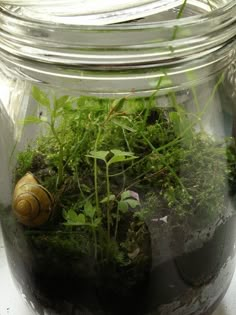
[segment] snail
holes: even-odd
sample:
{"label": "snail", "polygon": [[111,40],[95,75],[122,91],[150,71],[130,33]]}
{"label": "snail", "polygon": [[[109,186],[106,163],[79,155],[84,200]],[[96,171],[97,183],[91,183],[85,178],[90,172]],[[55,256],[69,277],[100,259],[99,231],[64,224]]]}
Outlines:
{"label": "snail", "polygon": [[50,192],[46,188],[42,186],[32,173],[28,173],[19,180],[15,187],[13,196],[13,200],[12,205],[14,213],[18,220],[24,225],[32,227],[36,227],[45,224],[49,219],[53,211],[54,199]]}

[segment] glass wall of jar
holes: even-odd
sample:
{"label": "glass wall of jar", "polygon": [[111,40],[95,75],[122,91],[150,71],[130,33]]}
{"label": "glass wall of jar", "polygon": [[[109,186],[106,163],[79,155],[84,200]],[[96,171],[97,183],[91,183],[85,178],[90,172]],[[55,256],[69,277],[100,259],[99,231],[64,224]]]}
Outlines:
{"label": "glass wall of jar", "polygon": [[204,315],[212,312],[227,290],[234,271],[235,260],[236,214],[235,209],[236,177],[235,62],[236,6],[234,1],[141,1],[117,2],[116,8],[100,7],[96,14],[89,7],[78,8],[74,2],[58,1],[57,6],[21,1],[6,1],[0,8],[0,101],[0,217],[9,265],[17,287],[37,314],[70,314],[113,315],[124,314],[147,315]]}

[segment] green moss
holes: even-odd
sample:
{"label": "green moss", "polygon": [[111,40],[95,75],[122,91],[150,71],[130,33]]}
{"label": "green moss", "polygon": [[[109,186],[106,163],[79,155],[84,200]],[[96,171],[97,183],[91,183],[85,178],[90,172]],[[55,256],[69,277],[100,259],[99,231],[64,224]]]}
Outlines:
{"label": "green moss", "polygon": [[19,178],[23,177],[26,173],[32,166],[33,159],[35,155],[34,149],[33,151],[29,146],[25,151],[19,152],[17,158],[17,168],[16,172],[17,178]]}
{"label": "green moss", "polygon": [[[186,222],[195,216],[200,225],[213,222],[225,207],[226,182],[229,171],[226,159],[226,146],[224,142],[218,144],[211,136],[206,134],[200,125],[202,112],[194,116],[189,115],[181,105],[177,105],[174,95],[170,95],[170,103],[174,106],[167,108],[157,108],[154,99],[148,98],[110,100],[87,97],[73,98],[65,96],[51,102],[45,93],[34,87],[33,96],[46,110],[46,116],[37,119],[37,123],[44,124],[47,129],[45,134],[37,138],[37,145],[19,154],[17,169],[17,179],[27,171],[32,171],[55,196],[56,220],[51,224],[63,231],[70,226],[71,232],[63,239],[57,235],[47,236],[47,246],[55,252],[61,248],[62,253],[67,247],[66,252],[74,251],[91,253],[91,246],[94,257],[103,261],[112,260],[127,264],[126,258],[131,256],[137,250],[143,258],[149,252],[148,248],[141,250],[140,246],[129,248],[129,240],[130,230],[134,223],[142,226],[148,220],[169,215],[170,220],[182,222],[184,216]],[[38,243],[43,244],[42,236],[32,236],[35,247]],[[78,237],[71,237],[75,232],[84,237],[85,243],[80,243]],[[28,117],[24,123],[35,123],[35,117]],[[132,264],[132,259],[128,258],[128,262]],[[125,218],[128,224],[123,224]]]}

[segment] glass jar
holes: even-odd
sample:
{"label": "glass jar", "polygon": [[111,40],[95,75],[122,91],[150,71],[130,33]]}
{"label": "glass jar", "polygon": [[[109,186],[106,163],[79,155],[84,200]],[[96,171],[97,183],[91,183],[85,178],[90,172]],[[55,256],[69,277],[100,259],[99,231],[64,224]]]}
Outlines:
{"label": "glass jar", "polygon": [[124,8],[124,1],[117,2],[117,8],[97,7],[78,7],[74,1],[57,1],[57,6],[41,0],[41,7],[34,1],[4,1],[0,8],[0,62],[1,66],[0,107],[0,216],[9,265],[17,287],[37,314],[66,314],[117,315],[124,314],[147,315],[206,315],[213,311],[227,290],[234,272],[235,258],[236,216],[235,202],[236,192],[235,39],[236,1],[130,1]]}

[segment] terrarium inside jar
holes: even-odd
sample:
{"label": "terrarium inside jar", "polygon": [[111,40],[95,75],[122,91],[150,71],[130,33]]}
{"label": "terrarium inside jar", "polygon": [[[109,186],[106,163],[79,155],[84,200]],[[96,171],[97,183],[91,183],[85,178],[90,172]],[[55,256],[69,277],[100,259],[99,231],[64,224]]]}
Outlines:
{"label": "terrarium inside jar", "polygon": [[[9,265],[19,290],[24,294],[36,313],[110,315],[126,314],[143,315],[206,315],[212,312],[227,290],[234,270],[236,226],[235,209],[236,151],[234,45],[236,8],[232,1],[200,1],[196,3],[184,1],[142,1],[132,8],[120,1],[121,8],[116,6],[117,14],[107,9],[105,13],[100,10],[95,17],[90,13],[89,24],[100,24],[79,26],[85,18],[78,19],[79,13],[64,15],[59,4],[56,11],[50,7],[47,16],[43,15],[44,7],[28,7],[2,6],[0,11],[1,27],[0,150],[1,171],[0,180],[0,215]],[[127,12],[136,19],[129,21]],[[150,7],[159,9],[151,14]],[[67,8],[73,8],[73,2]]]}

